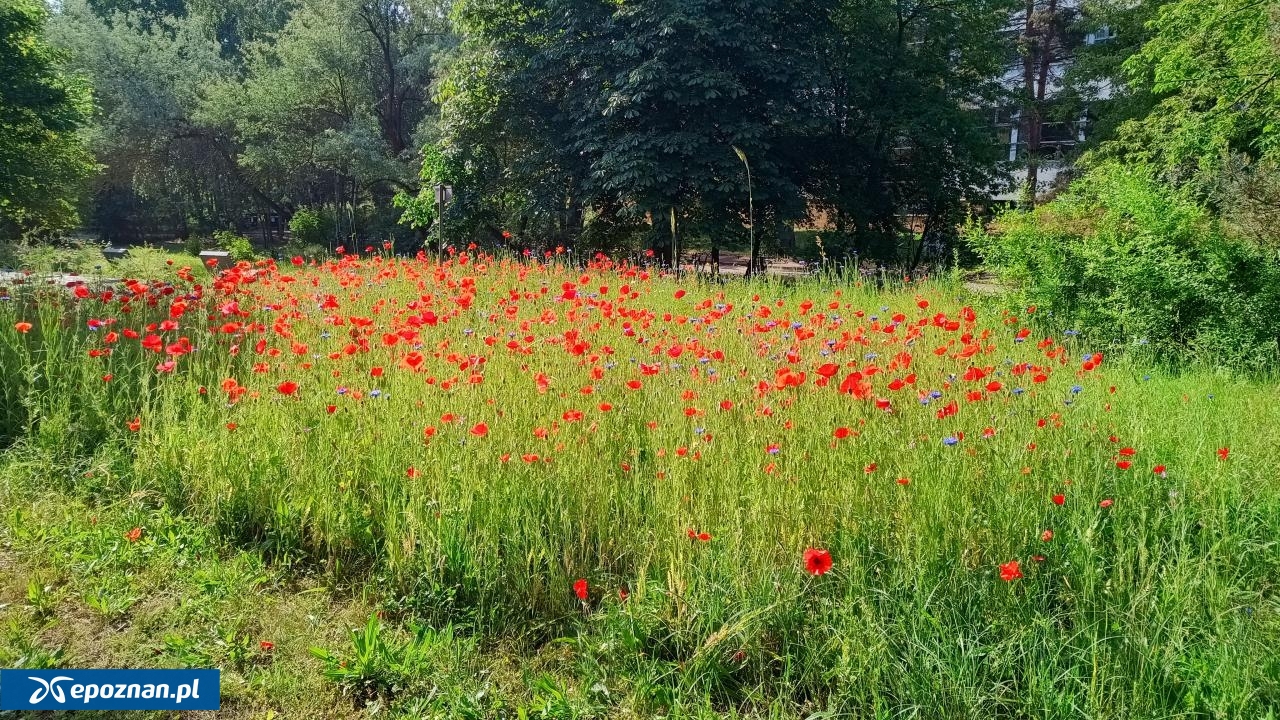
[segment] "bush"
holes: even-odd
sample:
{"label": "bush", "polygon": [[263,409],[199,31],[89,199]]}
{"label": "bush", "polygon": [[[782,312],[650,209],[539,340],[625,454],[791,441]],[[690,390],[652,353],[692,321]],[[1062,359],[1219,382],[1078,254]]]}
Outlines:
{"label": "bush", "polygon": [[192,234],[183,241],[183,251],[189,255],[197,256],[205,249],[206,239],[196,234]]}
{"label": "bush", "polygon": [[322,245],[325,238],[322,217],[318,211],[308,208],[302,208],[297,211],[289,221],[289,228],[293,242],[300,246],[315,245]]}
{"label": "bush", "polygon": [[258,257],[249,238],[239,235],[232,231],[219,231],[214,233],[214,237],[219,246],[229,252],[232,260],[237,262],[242,261],[253,261]]}
{"label": "bush", "polygon": [[1188,193],[1161,185],[1147,169],[1102,166],[1089,172],[1060,198],[1031,212],[1011,211],[999,217],[991,231],[973,229],[967,237],[988,264],[1015,288],[1012,294],[1019,306],[1036,306],[1098,341],[1150,347],[1168,361],[1191,357],[1241,367],[1261,368],[1280,359],[1280,270],[1275,251],[1232,236]]}

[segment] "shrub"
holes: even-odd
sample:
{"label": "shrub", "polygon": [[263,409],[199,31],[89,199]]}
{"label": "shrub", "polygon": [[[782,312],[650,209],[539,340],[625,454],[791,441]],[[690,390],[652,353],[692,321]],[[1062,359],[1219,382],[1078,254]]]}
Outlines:
{"label": "shrub", "polygon": [[214,238],[220,246],[229,252],[233,261],[251,261],[257,259],[257,255],[249,238],[238,234],[232,231],[219,231],[214,233]]}
{"label": "shrub", "polygon": [[325,238],[322,217],[318,211],[308,208],[302,208],[297,211],[289,221],[289,229],[291,233],[293,242],[301,246],[314,245],[322,245]]}
{"label": "shrub", "polygon": [[183,252],[197,257],[205,248],[205,239],[195,233],[183,240]]}
{"label": "shrub", "polygon": [[1061,197],[1031,212],[1011,211],[999,217],[990,232],[974,228],[967,237],[988,264],[1013,286],[1012,296],[1019,306],[1034,306],[1098,340],[1120,345],[1148,346],[1168,360],[1191,356],[1232,366],[1260,368],[1280,358],[1280,268],[1274,251],[1230,235],[1188,192],[1161,185],[1147,169],[1103,165],[1089,172]]}

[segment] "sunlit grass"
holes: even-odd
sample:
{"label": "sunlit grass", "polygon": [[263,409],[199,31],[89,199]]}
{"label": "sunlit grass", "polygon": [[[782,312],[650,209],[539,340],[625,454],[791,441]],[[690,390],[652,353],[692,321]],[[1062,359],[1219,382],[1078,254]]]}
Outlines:
{"label": "sunlit grass", "polygon": [[[845,711],[853,715],[1165,717],[1176,711],[1259,718],[1280,701],[1275,578],[1280,577],[1280,498],[1274,473],[1280,418],[1274,387],[1197,373],[1149,376],[1032,314],[966,307],[956,286],[925,281],[886,290],[819,283],[704,285],[601,264],[586,271],[472,257],[445,265],[374,258],[300,267],[246,266],[198,289],[165,270],[175,286],[119,287],[111,298],[15,292],[0,308],[6,436],[59,458],[110,457],[91,477],[63,477],[63,489],[100,502],[140,492],[299,573],[323,568],[339,583],[373,583],[393,616],[535,645],[577,630],[576,662],[620,683],[639,707],[668,708],[700,698],[724,708],[747,704]],[[812,577],[801,560],[807,547],[831,551],[832,572]],[[1002,580],[1000,565],[1015,561],[1022,578]],[[585,602],[572,589],[579,578],[589,587]]]}

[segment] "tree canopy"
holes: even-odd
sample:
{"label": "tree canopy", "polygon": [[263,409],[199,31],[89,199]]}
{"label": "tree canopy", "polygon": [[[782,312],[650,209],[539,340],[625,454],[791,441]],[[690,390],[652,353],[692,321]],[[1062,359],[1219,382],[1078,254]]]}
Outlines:
{"label": "tree canopy", "polygon": [[[233,227],[278,243],[294,214],[306,208],[307,239],[337,246],[355,236],[415,246],[426,237],[534,248],[651,249],[667,259],[675,236],[705,246],[742,248],[750,235],[782,246],[795,226],[820,226],[827,251],[913,264],[950,255],[958,228],[1012,183],[1009,171],[1020,166],[1035,187],[1041,164],[1070,162],[1041,152],[1041,132],[1052,123],[1073,147],[1077,122],[1088,129],[1089,163],[1111,158],[1158,167],[1170,184],[1188,183],[1249,233],[1269,233],[1269,226],[1248,225],[1278,203],[1277,11],[1246,0],[1085,0],[971,0],[961,3],[920,0],[634,0],[63,0],[51,16],[37,0],[20,0],[4,9],[7,75],[21,80],[5,87],[5,194],[9,233],[75,225],[77,202],[87,228],[106,238],[187,237]],[[996,139],[996,117],[1012,114],[1023,128],[1018,141]],[[443,218],[437,217],[434,185],[452,185],[455,195]]]}
{"label": "tree canopy", "polygon": [[1148,92],[1156,99],[1152,111],[1131,119],[1121,130],[1113,150],[1146,160],[1168,169],[1210,168],[1225,154],[1240,154],[1256,159],[1280,157],[1280,13],[1274,5],[1243,0],[1178,0],[1165,4],[1148,25],[1155,30],[1148,41],[1122,64],[1126,79],[1138,90]]}
{"label": "tree canopy", "polygon": [[[442,89],[444,148],[459,186],[480,189],[460,202],[459,215],[492,234],[503,227],[569,229],[612,228],[676,211],[685,227],[712,237],[743,236],[751,197],[766,228],[828,212],[863,251],[900,238],[904,216],[919,215],[934,233],[953,226],[962,203],[992,186],[998,170],[984,107],[995,101],[1001,45],[995,31],[1007,18],[1008,5],[998,1],[957,4],[824,0],[803,5],[781,1],[655,0],[621,4],[596,0],[465,0],[455,9],[463,42]],[[735,148],[741,149],[752,167],[751,188]]]}
{"label": "tree canopy", "polygon": [[42,32],[48,13],[39,0],[11,0],[0,6],[0,75],[6,79],[0,85],[0,237],[57,231],[74,226],[78,221],[75,204],[81,181],[93,170],[93,163],[78,134],[90,114],[90,93],[85,83],[62,68],[62,56],[45,39]]}

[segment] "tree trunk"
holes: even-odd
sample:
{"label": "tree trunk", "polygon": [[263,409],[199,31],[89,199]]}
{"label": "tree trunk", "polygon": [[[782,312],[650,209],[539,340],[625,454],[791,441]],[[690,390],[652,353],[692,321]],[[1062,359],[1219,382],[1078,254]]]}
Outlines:
{"label": "tree trunk", "polygon": [[1044,113],[1050,70],[1056,58],[1058,0],[1049,0],[1042,15],[1036,14],[1036,0],[1027,0],[1024,34],[1026,49],[1023,58],[1024,105],[1022,114],[1026,127],[1027,159],[1027,178],[1023,201],[1028,210],[1035,207],[1038,197],[1040,159],[1039,154],[1042,148]]}

